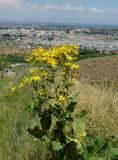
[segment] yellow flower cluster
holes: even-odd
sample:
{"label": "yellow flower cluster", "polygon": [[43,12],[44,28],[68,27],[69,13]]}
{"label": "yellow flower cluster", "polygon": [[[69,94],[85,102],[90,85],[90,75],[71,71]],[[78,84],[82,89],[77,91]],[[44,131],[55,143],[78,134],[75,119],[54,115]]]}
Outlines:
{"label": "yellow flower cluster", "polygon": [[78,54],[78,47],[74,45],[65,45],[63,46],[56,46],[49,48],[51,49],[46,49],[40,48],[33,50],[31,55],[26,58],[27,61],[35,63],[39,63],[43,64],[41,63],[47,64],[51,67],[53,68],[57,67],[61,63],[65,62],[66,63],[70,63],[70,65],[68,65],[74,69],[76,69],[80,66],[73,66],[75,65],[71,62],[76,59],[76,55]]}
{"label": "yellow flower cluster", "polygon": [[76,64],[68,61],[64,63],[64,66],[67,67],[71,68],[72,70],[76,70],[80,68],[81,67],[77,64]]}
{"label": "yellow flower cluster", "polygon": [[29,77],[24,77],[20,83],[19,82],[18,86],[11,86],[13,87],[9,88],[9,92],[12,94],[16,92],[18,88],[19,89],[22,88],[28,84],[31,84],[39,81],[42,79],[38,76],[31,76]]}
{"label": "yellow flower cluster", "polygon": [[47,63],[53,68],[55,68],[57,66],[57,62],[56,59],[48,57],[50,58],[47,59]]}
{"label": "yellow flower cluster", "polygon": [[31,83],[40,81],[42,79],[38,76],[31,76],[29,77],[24,77],[21,82],[18,86],[18,88],[22,88],[23,87],[27,84],[31,84]]}

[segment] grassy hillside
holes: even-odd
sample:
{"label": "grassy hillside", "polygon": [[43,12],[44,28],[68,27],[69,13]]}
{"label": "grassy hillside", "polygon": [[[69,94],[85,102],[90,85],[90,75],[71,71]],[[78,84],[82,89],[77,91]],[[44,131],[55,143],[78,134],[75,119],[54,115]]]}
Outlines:
{"label": "grassy hillside", "polygon": [[[118,133],[118,110],[117,106],[118,102],[118,92],[114,88],[113,81],[117,84],[118,76],[118,57],[115,58],[101,58],[84,60],[80,62],[81,67],[80,72],[80,77],[76,82],[76,86],[73,88],[73,92],[79,92],[78,103],[76,110],[78,112],[81,110],[86,109],[88,113],[85,120],[87,125],[87,129],[92,132],[96,133],[103,133],[107,135],[116,135],[115,144],[118,139],[117,137]],[[27,128],[31,127],[38,123],[37,117],[33,118],[25,109],[26,99],[30,98],[30,91],[23,90],[23,92],[18,94],[9,96],[10,97],[5,97],[4,95],[7,89],[14,83],[16,83],[20,76],[5,76],[4,78],[0,78],[0,129],[0,160],[49,160],[49,155],[46,149],[45,145],[36,140],[30,135],[27,132]],[[14,71],[19,71],[19,66],[14,68]],[[23,71],[18,73],[21,73],[25,72],[25,67],[21,66]],[[90,82],[94,81],[94,85]],[[108,86],[108,82],[111,81]],[[97,83],[101,81],[101,84]]]}

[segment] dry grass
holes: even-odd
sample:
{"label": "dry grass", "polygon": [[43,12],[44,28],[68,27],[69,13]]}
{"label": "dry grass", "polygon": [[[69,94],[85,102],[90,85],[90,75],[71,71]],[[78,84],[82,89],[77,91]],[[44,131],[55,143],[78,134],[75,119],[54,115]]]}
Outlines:
{"label": "dry grass", "polygon": [[4,95],[9,86],[13,83],[14,79],[10,77],[5,77],[2,79],[1,77],[0,82],[0,89],[1,87],[0,94],[0,160],[45,160],[47,156],[47,151],[45,145],[44,145],[37,140],[33,138],[32,137],[32,136],[28,134],[27,129],[28,128],[33,127],[38,124],[36,123],[38,122],[37,117],[33,119],[31,119],[31,115],[26,111],[24,105],[25,105],[23,100],[26,100],[24,96],[26,94],[25,90],[23,93],[19,93],[19,95],[14,95],[6,97]]}
{"label": "dry grass", "polygon": [[76,93],[78,90],[79,94],[78,101],[78,105],[76,111],[86,110],[88,112],[87,116],[86,121],[88,127],[87,127],[90,131],[100,133],[104,133],[108,135],[118,135],[118,97],[118,93],[117,91],[113,91],[113,85],[110,85],[112,86],[108,88],[107,83],[105,86],[105,84],[101,86],[96,84],[97,85],[92,85],[80,82],[80,84],[78,81],[74,89]]}
{"label": "dry grass", "polygon": [[77,80],[76,91],[78,88],[79,94],[78,102],[78,106],[77,110],[87,109],[88,110],[87,123],[91,130],[93,130],[97,132],[103,132],[108,135],[109,134],[113,134],[118,135],[118,84],[118,56],[113,56],[115,57],[108,57],[96,58],[84,60],[80,62],[80,72],[79,83]]}
{"label": "dry grass", "polygon": [[12,55],[12,56],[17,55],[25,55],[30,53],[32,51],[27,49],[28,50],[21,50],[17,48],[19,47],[12,45],[11,46],[1,47],[0,48],[0,56],[3,55],[3,56]]}
{"label": "dry grass", "polygon": [[82,81],[89,82],[95,82],[102,83],[106,81],[109,83],[114,82],[115,86],[117,86],[118,88],[118,56],[114,56],[112,57],[108,57],[96,58],[84,60],[83,59],[80,63],[80,78]]}

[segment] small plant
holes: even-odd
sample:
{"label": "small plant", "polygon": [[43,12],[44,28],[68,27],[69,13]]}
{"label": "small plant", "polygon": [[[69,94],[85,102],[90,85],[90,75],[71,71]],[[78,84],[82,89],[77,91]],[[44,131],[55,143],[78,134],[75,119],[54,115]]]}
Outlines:
{"label": "small plant", "polygon": [[74,113],[77,102],[78,93],[72,93],[72,86],[76,83],[74,78],[78,76],[78,72],[79,66],[76,61],[78,54],[78,47],[71,45],[65,45],[63,46],[57,46],[46,50],[42,48],[40,48],[33,50],[31,55],[26,58],[27,61],[34,64],[34,68],[31,69],[26,78],[25,76],[17,87],[12,87],[10,91],[15,92],[17,88],[21,88],[30,85],[33,87],[32,95],[32,99],[27,107],[28,110],[32,111],[32,113],[38,115],[39,119],[39,125],[34,127],[33,129],[29,128],[28,132],[35,137],[45,142],[51,154],[51,160],[65,160],[63,159],[71,160],[92,160],[96,158],[101,158],[101,151],[108,146],[108,141],[104,139],[95,139],[91,134],[86,133],[85,124],[82,118],[86,115],[86,111],[83,110],[81,113]]}
{"label": "small plant", "polygon": [[4,72],[5,68],[9,65],[8,64],[1,56],[0,58],[0,71],[2,79],[4,76]]}

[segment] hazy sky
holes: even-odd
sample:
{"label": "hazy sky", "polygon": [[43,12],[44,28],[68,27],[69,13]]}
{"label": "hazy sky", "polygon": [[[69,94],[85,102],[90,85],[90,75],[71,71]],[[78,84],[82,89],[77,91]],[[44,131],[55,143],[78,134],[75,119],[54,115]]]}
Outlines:
{"label": "hazy sky", "polygon": [[98,24],[96,23],[103,24],[118,24],[118,0],[0,0],[0,21],[11,21],[32,22],[43,22],[72,23],[81,23]]}

